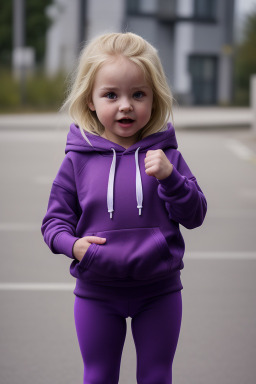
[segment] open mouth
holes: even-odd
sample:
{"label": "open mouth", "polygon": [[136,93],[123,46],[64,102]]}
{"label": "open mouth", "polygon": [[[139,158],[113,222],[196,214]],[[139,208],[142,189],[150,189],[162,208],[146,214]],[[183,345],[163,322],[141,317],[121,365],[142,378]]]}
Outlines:
{"label": "open mouth", "polygon": [[118,120],[119,123],[124,124],[130,124],[134,122],[134,120],[132,119],[125,119],[127,118]]}

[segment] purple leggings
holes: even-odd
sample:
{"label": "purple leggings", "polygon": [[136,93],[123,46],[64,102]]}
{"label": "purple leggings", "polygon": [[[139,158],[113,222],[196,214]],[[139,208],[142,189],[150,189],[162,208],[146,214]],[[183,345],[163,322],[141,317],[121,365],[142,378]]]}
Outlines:
{"label": "purple leggings", "polygon": [[83,384],[117,384],[119,379],[121,357],[126,334],[126,318],[131,317],[132,332],[135,344],[137,356],[137,384],[172,384],[172,364],[176,349],[180,330],[182,311],[181,291],[171,293],[147,299],[111,300],[98,300],[76,297],[74,307],[75,321],[78,339],[84,363],[84,379]]}

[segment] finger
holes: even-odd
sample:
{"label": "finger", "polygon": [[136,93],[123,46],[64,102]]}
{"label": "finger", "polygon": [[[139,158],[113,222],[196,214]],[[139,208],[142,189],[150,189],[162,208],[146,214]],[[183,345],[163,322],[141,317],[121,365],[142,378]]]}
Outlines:
{"label": "finger", "polygon": [[155,166],[150,166],[152,167],[147,168],[145,171],[148,176],[154,176],[157,171]]}
{"label": "finger", "polygon": [[160,161],[161,159],[159,155],[155,154],[154,154],[150,156],[149,155],[146,159],[145,157],[144,163],[147,164],[151,162]]}
{"label": "finger", "polygon": [[152,152],[148,154],[145,158],[145,162],[150,160],[153,159],[161,159],[162,157],[162,151],[158,150],[154,150],[156,151],[149,151],[147,152]]}
{"label": "finger", "polygon": [[149,157],[154,155],[156,151],[157,150],[148,150],[146,154],[146,157]]}
{"label": "finger", "polygon": [[153,161],[150,161],[146,163],[145,164],[145,169],[148,169],[152,167],[158,166],[158,165],[155,161],[151,160]]}
{"label": "finger", "polygon": [[154,158],[159,156],[159,153],[156,151],[148,151],[145,158],[147,160],[151,158]]}
{"label": "finger", "polygon": [[145,165],[152,164],[150,163],[155,164],[161,164],[163,161],[164,160],[160,157],[162,156],[156,155],[152,156],[151,156],[146,159],[145,160]]}
{"label": "finger", "polygon": [[86,237],[86,240],[90,243],[98,244],[102,244],[106,242],[106,238],[103,238],[95,236],[90,236]]}

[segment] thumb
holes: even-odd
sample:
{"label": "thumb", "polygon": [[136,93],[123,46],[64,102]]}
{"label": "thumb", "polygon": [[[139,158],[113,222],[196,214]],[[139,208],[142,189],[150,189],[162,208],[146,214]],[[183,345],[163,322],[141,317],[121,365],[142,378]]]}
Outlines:
{"label": "thumb", "polygon": [[104,244],[106,242],[106,238],[99,237],[95,236],[88,236],[87,239],[88,242],[91,243],[100,244]]}

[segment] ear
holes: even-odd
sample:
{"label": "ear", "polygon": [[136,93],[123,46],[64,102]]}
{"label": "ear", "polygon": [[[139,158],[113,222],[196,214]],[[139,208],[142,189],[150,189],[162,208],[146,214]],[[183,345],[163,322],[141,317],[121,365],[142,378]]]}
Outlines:
{"label": "ear", "polygon": [[95,111],[96,110],[92,101],[88,103],[88,106],[91,111]]}

